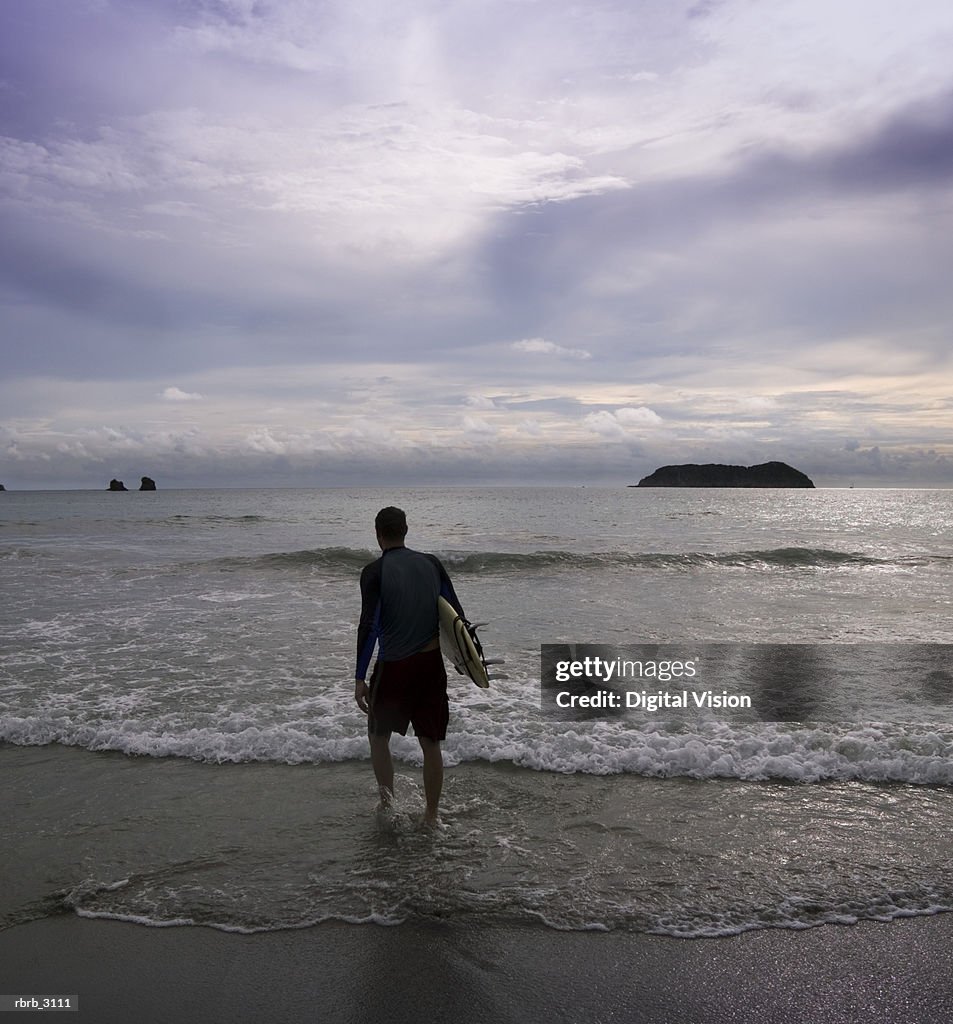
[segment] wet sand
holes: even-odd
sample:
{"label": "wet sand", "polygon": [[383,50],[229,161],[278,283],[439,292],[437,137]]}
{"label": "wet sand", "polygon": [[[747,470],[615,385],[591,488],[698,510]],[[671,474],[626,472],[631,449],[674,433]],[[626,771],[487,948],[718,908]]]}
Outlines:
{"label": "wet sand", "polygon": [[782,1024],[805,1021],[814,1024],[942,1024],[953,1020],[953,914],[851,926],[827,925],[806,930],[764,930],[727,938],[686,940],[627,933],[559,932],[544,928],[444,923],[408,924],[392,927],[328,923],[306,929],[245,935],[198,927],[156,928],[66,915],[17,926],[0,933],[0,994],[78,995],[79,1012],[66,1019],[109,1024],[113,1022],[211,1024],[390,1021],[396,1024],[433,1020],[475,1024],[548,1024],[553,1021],[688,1024]]}

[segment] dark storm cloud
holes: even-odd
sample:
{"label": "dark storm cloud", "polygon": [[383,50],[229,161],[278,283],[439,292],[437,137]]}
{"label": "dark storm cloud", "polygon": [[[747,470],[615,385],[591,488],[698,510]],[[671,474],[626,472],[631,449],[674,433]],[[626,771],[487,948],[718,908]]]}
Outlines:
{"label": "dark storm cloud", "polygon": [[508,233],[490,242],[500,295],[516,295],[534,266],[562,262],[565,279],[553,279],[556,288],[570,279],[573,269],[585,268],[587,252],[572,252],[574,262],[560,261],[569,240],[582,242],[594,254],[605,244],[622,238],[647,248],[657,242],[684,242],[720,223],[746,220],[810,198],[858,195],[874,191],[887,193],[946,187],[953,179],[953,92],[924,103],[917,103],[889,117],[881,126],[848,143],[820,148],[806,155],[776,150],[738,156],[730,171],[644,183],[627,190],[529,207],[510,220]]}
{"label": "dark storm cloud", "polygon": [[154,44],[184,11],[174,0],[125,0],[121,3],[86,0],[33,0],[0,4],[0,115],[3,133],[34,142],[60,127],[72,125],[84,132],[117,116],[149,108],[159,83],[178,84]]}
{"label": "dark storm cloud", "polygon": [[348,334],[339,314],[330,305],[304,298],[277,300],[199,280],[189,282],[187,274],[172,282],[160,272],[163,259],[157,257],[153,271],[120,245],[114,250],[98,249],[83,258],[79,243],[53,228],[40,232],[11,218],[6,221],[7,234],[0,264],[0,295],[7,299],[7,335],[11,342],[3,362],[11,373],[42,373],[52,366],[64,377],[120,377],[161,370],[192,371],[220,365],[251,365],[271,362],[285,350],[300,352],[320,338],[332,344]]}
{"label": "dark storm cloud", "polygon": [[7,221],[6,243],[0,267],[0,286],[27,299],[55,309],[95,317],[109,323],[165,328],[183,328],[193,319],[193,306],[180,294],[170,294],[163,284],[151,284],[140,275],[118,265],[105,265],[95,256],[82,259],[80,254],[65,249],[49,236],[35,231],[17,231],[17,226]]}
{"label": "dark storm cloud", "polygon": [[[657,327],[670,321],[685,299],[711,290],[712,299],[741,291],[756,303],[760,294],[785,316],[822,328],[849,329],[867,322],[898,326],[917,316],[932,317],[937,304],[950,309],[941,280],[953,254],[953,246],[944,235],[918,234],[912,241],[900,235],[871,253],[869,240],[855,242],[850,235],[824,239],[823,224],[841,201],[859,202],[857,225],[889,231],[888,216],[874,206],[865,222],[863,205],[875,197],[915,196],[919,204],[927,204],[953,182],[953,94],[946,93],[928,102],[911,105],[856,139],[805,153],[777,150],[739,154],[728,171],[643,183],[628,190],[539,205],[507,217],[488,246],[482,264],[489,269],[492,293],[521,331],[557,337],[598,275],[660,252],[680,255],[675,274],[642,286],[634,274],[631,289],[597,296],[602,312],[616,313],[629,345],[636,344],[641,355],[676,351],[680,339]],[[751,230],[798,217],[818,226],[815,239],[790,236],[769,249]],[[726,240],[716,259],[700,260],[701,246],[717,236]]]}
{"label": "dark storm cloud", "polygon": [[886,191],[943,188],[953,182],[953,93],[945,93],[929,102],[912,105],[890,118],[876,131],[852,145],[819,158],[813,168],[809,161],[806,171],[807,180],[814,178],[826,181],[837,191]]}

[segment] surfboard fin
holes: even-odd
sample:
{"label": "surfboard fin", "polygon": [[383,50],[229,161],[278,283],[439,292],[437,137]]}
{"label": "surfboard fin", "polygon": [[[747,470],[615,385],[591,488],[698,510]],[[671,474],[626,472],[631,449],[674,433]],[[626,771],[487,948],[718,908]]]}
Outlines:
{"label": "surfboard fin", "polygon": [[505,659],[501,658],[496,658],[492,659],[485,659],[483,663],[487,666],[505,664]]}

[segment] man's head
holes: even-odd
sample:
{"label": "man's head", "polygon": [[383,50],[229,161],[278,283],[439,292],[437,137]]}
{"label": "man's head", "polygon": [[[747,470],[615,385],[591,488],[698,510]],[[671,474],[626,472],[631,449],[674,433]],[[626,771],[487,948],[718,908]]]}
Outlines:
{"label": "man's head", "polygon": [[375,519],[375,524],[378,540],[382,547],[399,545],[403,544],[407,531],[406,515],[403,510],[390,505],[380,510]]}

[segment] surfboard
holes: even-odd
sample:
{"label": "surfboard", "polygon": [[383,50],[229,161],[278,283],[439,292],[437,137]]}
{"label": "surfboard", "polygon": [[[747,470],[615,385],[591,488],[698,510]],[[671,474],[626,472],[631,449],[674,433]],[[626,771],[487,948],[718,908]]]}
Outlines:
{"label": "surfboard", "polygon": [[476,633],[476,627],[458,614],[451,604],[441,596],[437,600],[440,625],[440,645],[445,658],[449,660],[458,673],[467,675],[478,687],[485,688],[489,686],[487,667],[480,642]]}

